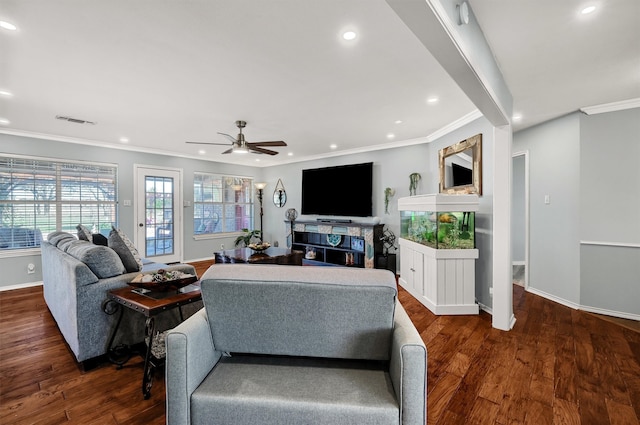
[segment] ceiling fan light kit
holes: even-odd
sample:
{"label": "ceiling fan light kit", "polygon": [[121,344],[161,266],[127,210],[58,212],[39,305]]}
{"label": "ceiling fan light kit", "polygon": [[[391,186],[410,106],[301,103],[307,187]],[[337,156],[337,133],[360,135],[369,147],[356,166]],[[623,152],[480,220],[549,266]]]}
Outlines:
{"label": "ceiling fan light kit", "polygon": [[[239,133],[236,138],[228,134],[219,132],[217,133],[230,139],[231,143],[231,148],[223,152],[223,154],[234,153],[243,154],[251,152],[252,153],[273,155],[277,155],[279,152],[264,148],[265,146],[272,147],[283,147],[288,145],[283,141],[246,142],[242,129],[247,125],[246,121],[239,120],[234,123],[239,129]],[[194,144],[222,145],[229,146],[225,143],[205,142],[192,142],[188,141],[185,143]]]}

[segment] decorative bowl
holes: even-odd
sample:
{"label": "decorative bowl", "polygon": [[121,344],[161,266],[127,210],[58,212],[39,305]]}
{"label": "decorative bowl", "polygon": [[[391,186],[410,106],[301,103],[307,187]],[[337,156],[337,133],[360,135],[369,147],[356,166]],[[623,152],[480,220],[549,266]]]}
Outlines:
{"label": "decorative bowl", "polygon": [[248,245],[249,248],[256,252],[262,252],[269,248],[271,246],[270,243],[266,242],[261,242],[263,243],[252,243]]}
{"label": "decorative bowl", "polygon": [[167,272],[162,269],[155,273],[143,274],[138,275],[133,281],[129,282],[129,285],[136,288],[141,288],[155,292],[165,292],[176,291],[188,285],[197,281],[197,276],[192,275],[176,271]]}

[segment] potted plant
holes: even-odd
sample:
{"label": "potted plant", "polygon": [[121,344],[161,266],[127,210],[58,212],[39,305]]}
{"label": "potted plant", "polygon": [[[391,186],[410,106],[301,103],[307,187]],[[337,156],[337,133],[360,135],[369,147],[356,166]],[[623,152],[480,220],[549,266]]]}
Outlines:
{"label": "potted plant", "polygon": [[242,229],[243,234],[237,237],[235,241],[235,247],[248,247],[251,243],[254,238],[260,240],[261,230],[250,230],[246,228]]}

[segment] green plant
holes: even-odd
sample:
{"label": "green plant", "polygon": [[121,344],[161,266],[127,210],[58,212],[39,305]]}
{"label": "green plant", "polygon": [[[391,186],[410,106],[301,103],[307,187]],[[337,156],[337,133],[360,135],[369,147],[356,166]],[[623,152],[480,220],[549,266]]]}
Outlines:
{"label": "green plant", "polygon": [[259,230],[250,230],[246,228],[242,229],[243,234],[237,237],[234,243],[236,247],[241,246],[247,247],[251,243],[253,238],[260,239],[261,231]]}

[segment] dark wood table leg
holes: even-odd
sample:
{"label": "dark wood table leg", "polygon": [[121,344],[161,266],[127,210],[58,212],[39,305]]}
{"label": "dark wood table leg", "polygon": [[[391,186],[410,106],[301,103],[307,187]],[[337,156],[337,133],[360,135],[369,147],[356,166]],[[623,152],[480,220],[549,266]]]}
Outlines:
{"label": "dark wood table leg", "polygon": [[154,366],[151,357],[151,353],[155,329],[155,321],[154,317],[147,317],[145,324],[145,339],[147,341],[147,348],[145,358],[143,375],[142,388],[144,399],[149,399],[153,382],[153,378]]}

